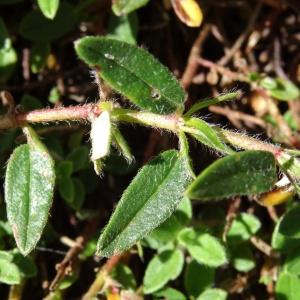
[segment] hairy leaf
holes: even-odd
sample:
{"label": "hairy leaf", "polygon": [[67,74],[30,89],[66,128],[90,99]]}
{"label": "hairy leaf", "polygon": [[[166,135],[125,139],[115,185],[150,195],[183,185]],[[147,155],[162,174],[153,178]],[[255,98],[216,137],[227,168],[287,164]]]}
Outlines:
{"label": "hairy leaf", "polygon": [[125,96],[136,105],[143,109],[160,114],[168,114],[183,109],[183,103],[185,99],[185,93],[173,75],[151,55],[144,50],[128,43],[102,37],[85,37],[76,42],[75,48],[78,55],[83,60],[89,65],[98,68],[100,76],[110,85],[116,90]]}
{"label": "hairy leaf", "polygon": [[188,128],[187,132],[189,133],[196,139],[202,143],[206,145],[223,153],[233,153],[234,151],[232,150],[222,142],[216,132],[209,124],[202,120],[197,118],[189,118],[185,119],[185,124]]}
{"label": "hairy leaf", "polygon": [[190,173],[185,159],[176,150],[170,150],[161,154],[141,169],[124,193],[117,207],[99,240],[97,250],[97,254],[103,256],[111,256],[115,254],[126,250],[168,218],[176,208],[182,198],[185,188],[190,181]]}
{"label": "hairy leaf", "polygon": [[5,199],[7,207],[7,214],[9,222],[12,228],[17,245],[22,254],[26,255],[31,252],[40,238],[44,227],[46,224],[52,202],[55,177],[54,163],[47,150],[43,144],[38,139],[38,138],[31,128],[26,128],[26,132],[28,140],[28,144],[22,145],[15,149],[8,162],[5,180]]}
{"label": "hairy leaf", "polygon": [[247,151],[227,156],[216,161],[203,171],[189,187],[186,194],[191,198],[203,200],[221,199],[237,195],[252,195],[269,191],[273,186],[276,180],[276,173],[275,160],[272,153],[261,151]]}
{"label": "hairy leaf", "polygon": [[173,250],[167,250],[160,253],[152,258],[146,269],[144,279],[144,293],[147,294],[153,293],[161,288],[169,281],[177,278],[181,272],[183,267],[184,261],[184,257],[181,251],[177,249]]}

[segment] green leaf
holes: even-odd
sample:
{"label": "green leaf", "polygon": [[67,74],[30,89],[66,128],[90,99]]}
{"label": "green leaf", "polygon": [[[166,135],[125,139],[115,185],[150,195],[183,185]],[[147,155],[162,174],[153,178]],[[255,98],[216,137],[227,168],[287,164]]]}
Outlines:
{"label": "green leaf", "polygon": [[163,243],[167,243],[177,238],[178,233],[185,227],[191,218],[192,214],[192,209],[190,200],[186,197],[184,197],[175,212],[164,222],[158,227],[152,231],[149,237]]}
{"label": "green leaf", "polygon": [[277,281],[276,286],[276,300],[297,300],[299,299],[300,289],[300,280],[298,276],[285,272],[281,272]]}
{"label": "green leaf", "polygon": [[185,160],[175,149],[162,153],[148,164],[142,168],[125,191],[99,241],[97,249],[97,254],[103,256],[111,256],[115,254],[126,250],[152,230],[157,227],[169,217],[176,208],[182,198],[183,193],[191,177]]}
{"label": "green leaf", "polygon": [[26,255],[31,252],[39,240],[48,218],[49,212],[52,202],[55,177],[54,163],[45,146],[39,141],[37,136],[31,128],[27,127],[23,130],[27,134],[28,145],[22,145],[15,149],[8,162],[5,180],[5,199],[7,207],[7,214],[9,222],[12,228],[17,245],[22,254]]}
{"label": "green leaf", "polygon": [[189,117],[191,116],[198,111],[211,105],[219,104],[221,102],[235,99],[240,94],[237,92],[230,92],[232,93],[228,93],[212,98],[208,99],[204,99],[194,104],[184,115],[185,117]]}
{"label": "green leaf", "polygon": [[62,3],[59,7],[58,11],[54,19],[52,20],[45,18],[41,12],[37,10],[29,12],[21,21],[19,30],[21,35],[25,38],[35,42],[49,42],[57,39],[61,37],[73,29],[76,19],[73,6],[67,3]]}
{"label": "green leaf", "polygon": [[203,292],[197,299],[198,300],[223,300],[227,299],[227,292],[221,289],[213,288],[214,289],[209,289]]}
{"label": "green leaf", "polygon": [[269,91],[272,97],[279,100],[284,101],[289,101],[298,99],[300,95],[299,88],[292,82],[291,81],[280,78],[273,79],[269,77],[266,77],[259,82],[261,86]]}
{"label": "green leaf", "polygon": [[57,163],[56,168],[56,178],[59,179],[69,178],[72,174],[73,172],[73,162],[68,160],[64,160]]}
{"label": "green leaf", "polygon": [[13,74],[17,60],[17,54],[16,52],[12,46],[12,42],[10,38],[6,27],[4,22],[2,18],[0,16],[0,83],[6,80]]}
{"label": "green leaf", "polygon": [[288,253],[285,261],[284,268],[287,272],[298,276],[300,275],[300,264],[299,247],[293,249]]}
{"label": "green leaf", "polygon": [[242,272],[247,272],[251,270],[255,267],[255,260],[252,253],[250,245],[247,243],[240,243],[238,244],[234,244],[230,245],[231,255],[231,260],[234,267],[237,271]]}
{"label": "green leaf", "polygon": [[37,273],[37,269],[31,257],[24,257],[16,251],[0,251],[0,282],[8,284],[19,284],[24,277],[34,277]]}
{"label": "green leaf", "polygon": [[160,299],[175,300],[186,300],[186,297],[179,291],[173,288],[167,287],[158,291],[153,294],[155,300],[156,299]]}
{"label": "green leaf", "polygon": [[135,45],[136,43],[138,24],[138,19],[136,13],[131,13],[131,14],[118,17],[113,14],[111,14],[109,21],[108,28],[108,32],[107,37],[113,38],[122,41]]}
{"label": "green leaf", "polygon": [[208,267],[198,263],[197,261],[193,260],[187,265],[187,266],[184,277],[184,285],[189,297],[197,298],[204,290],[212,286],[214,282],[215,276],[215,269],[211,268],[208,268]]}
{"label": "green leaf", "polygon": [[73,163],[73,171],[76,172],[87,168],[89,164],[89,150],[87,146],[79,146],[71,151],[65,158]]}
{"label": "green leaf", "polygon": [[178,238],[180,244],[186,247],[191,256],[198,262],[205,265],[212,267],[218,267],[226,263],[227,263],[227,257],[225,249],[218,239],[214,237],[210,234],[202,231],[197,231],[191,228],[186,228],[181,231]]}
{"label": "green leaf", "polygon": [[113,270],[111,274],[111,277],[121,284],[123,288],[127,290],[130,289],[135,290],[136,288],[136,281],[132,272],[130,268],[124,264],[122,263],[118,263],[116,267]]}
{"label": "green leaf", "polygon": [[181,251],[177,249],[173,250],[167,250],[160,253],[152,258],[147,267],[145,273],[144,280],[144,293],[147,294],[153,293],[161,288],[168,282],[177,278],[180,274],[183,268],[184,262],[184,257]]}
{"label": "green leaf", "polygon": [[43,69],[47,61],[47,59],[50,53],[50,47],[49,43],[35,43],[32,48],[31,50],[30,57],[30,62],[31,70],[33,73],[37,73]]}
{"label": "green leaf", "polygon": [[16,264],[13,263],[13,256],[11,253],[4,251],[0,251],[0,282],[12,285],[13,284],[18,284],[21,282],[22,276],[20,271]]}
{"label": "green leaf", "polygon": [[77,210],[81,209],[85,199],[85,188],[81,180],[77,179],[78,178],[73,178],[74,192],[74,200],[73,202],[69,204],[73,209]]}
{"label": "green leaf", "polygon": [[116,146],[120,151],[129,164],[134,161],[134,156],[132,155],[131,150],[126,140],[121,133],[117,127],[114,127],[112,131],[112,134],[113,140]]}
{"label": "green leaf", "polygon": [[292,238],[296,238],[299,239],[300,237],[300,205],[297,205],[290,209],[284,216],[280,223],[279,228],[279,232],[285,236]]}
{"label": "green leaf", "polygon": [[58,10],[60,1],[58,0],[37,0],[39,8],[40,8],[42,12],[45,17],[52,20],[55,16]]}
{"label": "green leaf", "polygon": [[186,118],[185,121],[185,126],[184,130],[189,133],[196,139],[202,143],[206,145],[223,153],[233,153],[234,151],[224,144],[222,142],[216,132],[209,124],[202,120],[197,118]]}
{"label": "green leaf", "polygon": [[273,186],[276,180],[276,173],[275,160],[272,153],[261,151],[245,151],[222,158],[218,160],[205,169],[187,189],[187,193],[188,197],[196,199],[207,200],[227,198],[238,195],[253,195],[269,191]]}
{"label": "green leaf", "polygon": [[279,229],[280,227],[281,222],[284,216],[282,216],[276,224],[272,236],[271,244],[273,249],[279,250],[283,252],[287,252],[296,247],[300,246],[300,239],[296,239],[288,237],[280,233]]}
{"label": "green leaf", "polygon": [[27,112],[35,109],[39,109],[43,108],[43,106],[41,102],[36,97],[32,96],[29,94],[24,94],[21,99],[20,104],[22,108],[22,110],[27,111]]}
{"label": "green leaf", "polygon": [[239,243],[250,239],[250,237],[254,235],[260,228],[261,227],[261,223],[258,218],[253,215],[246,213],[242,213],[236,217],[233,222],[232,225],[229,230],[227,236],[228,242],[233,243]]}
{"label": "green leaf", "polygon": [[177,110],[183,110],[183,103],[185,99],[185,93],[173,75],[157,60],[153,56],[142,49],[130,44],[112,39],[100,37],[84,37],[76,42],[75,47],[78,56],[89,65],[98,68],[100,76],[113,88],[125,96],[136,105],[143,109],[156,113],[165,114],[173,113]]}
{"label": "green leaf", "polygon": [[141,7],[146,5],[149,1],[150,0],[116,0],[113,2],[112,9],[117,16],[118,14],[118,16],[127,14]]}
{"label": "green leaf", "polygon": [[58,190],[60,195],[66,202],[70,207],[74,201],[75,195],[75,188],[73,180],[70,178],[65,178],[58,180]]}

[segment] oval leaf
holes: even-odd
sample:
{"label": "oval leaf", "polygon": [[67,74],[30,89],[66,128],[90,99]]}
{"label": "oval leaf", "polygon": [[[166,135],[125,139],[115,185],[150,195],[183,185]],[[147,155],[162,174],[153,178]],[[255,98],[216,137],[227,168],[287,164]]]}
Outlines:
{"label": "oval leaf", "polygon": [[12,228],[17,245],[22,254],[26,255],[33,250],[40,238],[44,227],[47,221],[52,201],[55,178],[55,174],[54,163],[47,150],[41,142],[36,137],[32,131],[28,139],[28,144],[22,145],[15,149],[8,162],[5,180],[5,199],[7,207],[7,214],[9,222]]}
{"label": "oval leaf", "polygon": [[284,216],[280,223],[279,228],[279,232],[285,236],[292,238],[296,238],[299,239],[300,237],[300,221],[299,223],[300,217],[300,205],[297,205],[288,211]]}
{"label": "oval leaf", "polygon": [[153,293],[161,288],[169,281],[177,278],[180,274],[182,270],[184,263],[184,257],[181,251],[177,249],[173,250],[167,250],[160,253],[152,258],[146,269],[144,279],[144,293],[147,294]]}
{"label": "oval leaf", "polygon": [[37,0],[39,8],[40,8],[44,16],[49,19],[53,19],[55,16],[57,12],[59,5],[60,0]]}
{"label": "oval leaf", "polygon": [[270,190],[276,181],[276,175],[275,160],[272,153],[261,151],[246,151],[222,158],[216,161],[203,171],[189,187],[187,191],[188,197],[196,199],[206,200],[226,198],[237,195],[251,195],[265,192]]}
{"label": "oval leaf", "polygon": [[279,300],[298,300],[300,292],[300,280],[298,276],[296,275],[285,272],[281,272],[277,281],[276,288],[276,299]]}
{"label": "oval leaf", "polygon": [[114,1],[113,2],[112,9],[115,14],[119,16],[122,15],[127,14],[141,7],[146,5],[149,1],[150,0],[116,0]]}
{"label": "oval leaf", "polygon": [[185,93],[173,75],[157,60],[150,54],[144,50],[128,43],[102,37],[85,37],[76,42],[75,48],[77,53],[81,59],[91,66],[99,68],[99,73],[102,78],[116,90],[125,96],[136,105],[143,109],[160,114],[168,114],[183,109],[183,103],[185,99]]}
{"label": "oval leaf", "polygon": [[210,234],[202,231],[196,231],[191,228],[187,228],[182,230],[178,238],[181,245],[185,246],[192,257],[198,262],[205,265],[212,267],[217,267],[222,265],[227,262],[227,258],[225,249],[221,243],[214,237]]}
{"label": "oval leaf", "polygon": [[227,236],[228,242],[233,243],[239,243],[247,240],[259,230],[261,226],[261,223],[258,218],[253,215],[246,213],[242,213],[236,217],[233,222],[228,232]]}
{"label": "oval leaf", "polygon": [[213,289],[208,289],[201,294],[197,299],[198,300],[223,300],[227,299],[227,292],[224,290],[216,288],[211,288]]}
{"label": "oval leaf", "polygon": [[21,22],[19,31],[22,36],[32,41],[39,42],[48,42],[59,38],[64,35],[68,32],[73,29],[76,19],[73,7],[72,5],[63,2],[60,6],[54,19],[52,20],[45,18],[41,12],[37,10],[29,12],[22,20]]}
{"label": "oval leaf", "polygon": [[191,177],[185,158],[181,156],[176,150],[170,150],[161,154],[147,165],[142,168],[125,191],[119,203],[108,224],[100,238],[97,247],[97,254],[108,257],[126,250],[152,230],[157,227],[170,216],[177,206],[182,198],[183,193]]}

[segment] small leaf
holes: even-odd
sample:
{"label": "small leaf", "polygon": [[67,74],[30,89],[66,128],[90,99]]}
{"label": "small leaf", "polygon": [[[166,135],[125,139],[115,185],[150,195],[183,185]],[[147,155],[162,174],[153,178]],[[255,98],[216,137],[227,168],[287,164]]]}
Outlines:
{"label": "small leaf", "polygon": [[192,257],[198,262],[205,265],[212,267],[217,267],[222,265],[227,262],[227,258],[226,254],[225,249],[221,243],[214,237],[210,234],[202,231],[196,231],[191,228],[187,228],[182,230],[178,238],[181,245],[185,246]]}
{"label": "small leaf", "polygon": [[276,180],[276,175],[275,160],[272,153],[261,151],[245,151],[222,158],[216,161],[203,171],[189,187],[187,190],[188,197],[196,199],[205,200],[219,199],[226,198],[238,195],[252,195],[269,191],[273,186]]}
{"label": "small leaf", "polygon": [[57,179],[61,179],[68,178],[72,175],[73,171],[73,162],[68,160],[62,160],[64,161],[60,161],[56,166],[56,175]]}
{"label": "small leaf", "polygon": [[299,219],[300,221],[300,205],[297,205],[290,209],[284,216],[280,223],[279,228],[279,232],[285,236],[292,238],[296,238],[299,239],[300,237],[300,224]]}
{"label": "small leaf", "polygon": [[73,180],[70,178],[67,177],[59,180],[58,181],[58,190],[61,197],[65,200],[67,204],[71,206],[71,203],[73,203],[75,195],[75,188]]}
{"label": "small leaf", "polygon": [[40,8],[44,16],[49,19],[54,19],[55,16],[59,7],[60,0],[37,0],[39,8]]}
{"label": "small leaf", "polygon": [[124,289],[130,289],[135,290],[136,288],[136,281],[134,277],[134,275],[131,270],[128,266],[121,263],[118,263],[116,267],[113,270],[111,274],[112,278],[116,280],[121,284]]}
{"label": "small leaf", "polygon": [[112,134],[114,142],[116,146],[120,151],[129,164],[134,161],[134,156],[132,155],[131,150],[126,140],[121,133],[117,127],[114,127],[112,131]]}
{"label": "small leaf", "polygon": [[[21,21],[19,30],[21,35],[26,38],[32,41],[39,42],[47,42],[52,41],[61,37],[73,29],[76,19],[73,6],[67,3],[61,3],[54,19],[52,20],[45,18],[41,11],[37,10],[32,11],[27,14]],[[54,0],[48,0],[52,2]]]}
{"label": "small leaf", "polygon": [[180,20],[188,26],[191,27],[199,27],[201,24],[203,19],[203,15],[200,7],[198,3],[194,0],[171,0],[172,5],[176,14]]}
{"label": "small leaf", "polygon": [[166,287],[154,293],[153,295],[155,298],[153,299],[157,299],[178,300],[186,300],[186,297],[179,291],[173,288],[167,287]]}
{"label": "small leaf", "polygon": [[287,254],[286,261],[284,265],[284,269],[289,273],[299,276],[300,274],[300,260],[299,251],[299,247],[293,249]]}
{"label": "small leaf", "polygon": [[112,38],[132,44],[136,44],[137,33],[138,25],[138,19],[136,13],[131,13],[131,14],[118,17],[113,14],[111,14],[109,21],[108,28],[108,32],[107,37]]}
{"label": "small leaf", "polygon": [[233,243],[239,243],[248,240],[252,236],[260,229],[261,225],[261,223],[258,218],[253,215],[246,213],[242,213],[236,217],[233,222],[227,235],[228,242]]}
{"label": "small leaf", "polygon": [[9,39],[9,34],[2,18],[0,16],[0,83],[3,82],[8,79],[13,74],[17,60],[17,54],[15,50],[12,46],[12,42],[10,38]]}
{"label": "small leaf", "polygon": [[210,99],[204,99],[194,104],[184,115],[185,117],[189,117],[198,111],[211,105],[217,104],[224,101],[232,100],[239,96],[239,93],[237,92],[233,92],[229,93],[226,93]]}
{"label": "small leaf", "polygon": [[298,300],[300,292],[300,280],[298,276],[296,275],[285,272],[281,272],[277,281],[276,286],[276,300]]}
{"label": "small leaf", "polygon": [[215,276],[215,269],[211,268],[208,268],[208,267],[198,263],[197,261],[193,260],[187,265],[187,266],[184,277],[184,285],[187,292],[190,297],[196,298],[206,289],[212,286],[214,282]]}
{"label": "small leaf", "polygon": [[49,43],[35,43],[32,48],[31,50],[30,57],[30,62],[31,70],[33,73],[37,73],[43,69],[46,64],[47,59],[50,53],[50,47]]}
{"label": "small leaf", "polygon": [[289,101],[296,100],[298,99],[300,95],[299,88],[292,82],[291,81],[280,78],[273,79],[269,77],[265,77],[267,78],[262,79],[260,83],[261,86],[269,91],[272,97],[279,100],[284,101]]}
{"label": "small leaf", "polygon": [[0,282],[5,283],[11,285],[20,283],[22,279],[22,276],[20,271],[16,264],[13,263],[13,256],[11,253],[4,251],[0,251]]}
{"label": "small leaf", "polygon": [[181,251],[177,249],[173,250],[167,250],[160,253],[153,257],[149,263],[145,272],[144,281],[144,293],[147,294],[153,293],[163,287],[168,281],[176,279],[180,274],[183,268],[184,262],[184,257]]}
{"label": "small leaf", "polygon": [[212,289],[208,289],[201,294],[197,299],[198,300],[226,300],[227,298],[227,292],[221,289],[214,288]]}
{"label": "small leaf", "polygon": [[192,213],[192,209],[190,201],[187,197],[184,197],[175,212],[164,222],[158,227],[152,231],[149,237],[154,239],[160,242],[166,243],[176,239],[180,231],[186,226],[188,222],[191,218]]}
{"label": "small leaf", "polygon": [[9,222],[12,227],[15,239],[19,249],[24,256],[31,252],[39,240],[48,218],[49,212],[52,202],[55,177],[54,163],[45,146],[39,141],[37,136],[31,128],[27,127],[23,129],[27,136],[28,144],[22,145],[15,149],[8,162],[5,180],[5,199],[7,207],[7,214]]}
{"label": "small leaf", "polygon": [[242,272],[248,272],[254,268],[255,266],[255,260],[252,253],[250,246],[248,243],[241,243],[239,244],[234,244],[230,245],[231,255],[231,260],[234,267],[237,271]]}
{"label": "small leaf", "polygon": [[111,256],[126,250],[152,230],[157,227],[169,217],[176,208],[182,198],[183,193],[191,177],[185,160],[176,150],[170,150],[161,154],[147,165],[142,168],[125,191],[99,241],[97,249],[97,254],[103,256]]}
{"label": "small leaf", "polygon": [[296,247],[300,246],[300,240],[298,239],[291,238],[281,234],[279,230],[282,219],[283,221],[284,216],[282,216],[276,224],[272,235],[272,239],[271,244],[273,249],[279,250],[282,252],[287,252]]}
{"label": "small leaf", "polygon": [[232,150],[222,142],[216,132],[209,124],[202,120],[197,118],[186,118],[185,120],[185,124],[188,128],[185,127],[186,131],[189,133],[196,139],[202,143],[206,145],[223,153],[233,153],[234,151]]}
{"label": "small leaf", "polygon": [[68,160],[72,162],[73,164],[73,171],[75,172],[80,171],[87,168],[89,164],[89,150],[87,146],[80,146],[75,148],[66,156],[66,160]]}
{"label": "small leaf", "polygon": [[121,41],[100,37],[85,37],[76,42],[75,47],[78,56],[89,65],[98,68],[100,76],[113,88],[125,96],[136,105],[143,109],[156,113],[163,114],[169,114],[179,110],[183,110],[183,103],[185,99],[185,93],[173,75],[150,54],[142,49]]}
{"label": "small leaf", "polygon": [[114,1],[113,2],[112,9],[115,14],[119,16],[127,14],[144,6],[150,1],[148,0],[116,0]]}
{"label": "small leaf", "polygon": [[22,110],[27,111],[25,112],[30,111],[35,109],[39,109],[43,108],[43,104],[40,101],[40,100],[35,97],[34,97],[29,94],[24,94],[21,99],[20,104],[22,108]]}

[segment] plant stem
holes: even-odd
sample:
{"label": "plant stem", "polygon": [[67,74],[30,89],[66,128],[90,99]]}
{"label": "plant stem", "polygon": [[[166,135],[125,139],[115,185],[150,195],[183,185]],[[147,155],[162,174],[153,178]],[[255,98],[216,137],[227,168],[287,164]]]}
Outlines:
{"label": "plant stem", "polygon": [[[97,104],[84,104],[86,105],[79,106],[52,108],[41,109],[23,113],[8,114],[0,118],[0,129],[7,129],[24,125],[27,123],[39,123],[65,121],[85,121],[91,119],[92,116],[100,115],[101,110]],[[160,115],[148,112],[143,112],[132,110],[119,108],[115,108],[112,112],[113,120],[140,124],[146,126],[151,126],[156,128],[169,130],[177,134],[181,130],[185,131],[184,127],[184,123],[180,116],[175,114],[167,115]],[[219,129],[220,134],[224,140],[233,145],[240,148],[250,150],[260,150],[272,152],[276,157],[282,150],[280,147],[260,141],[258,139],[250,137],[244,134],[227,130]]]}

